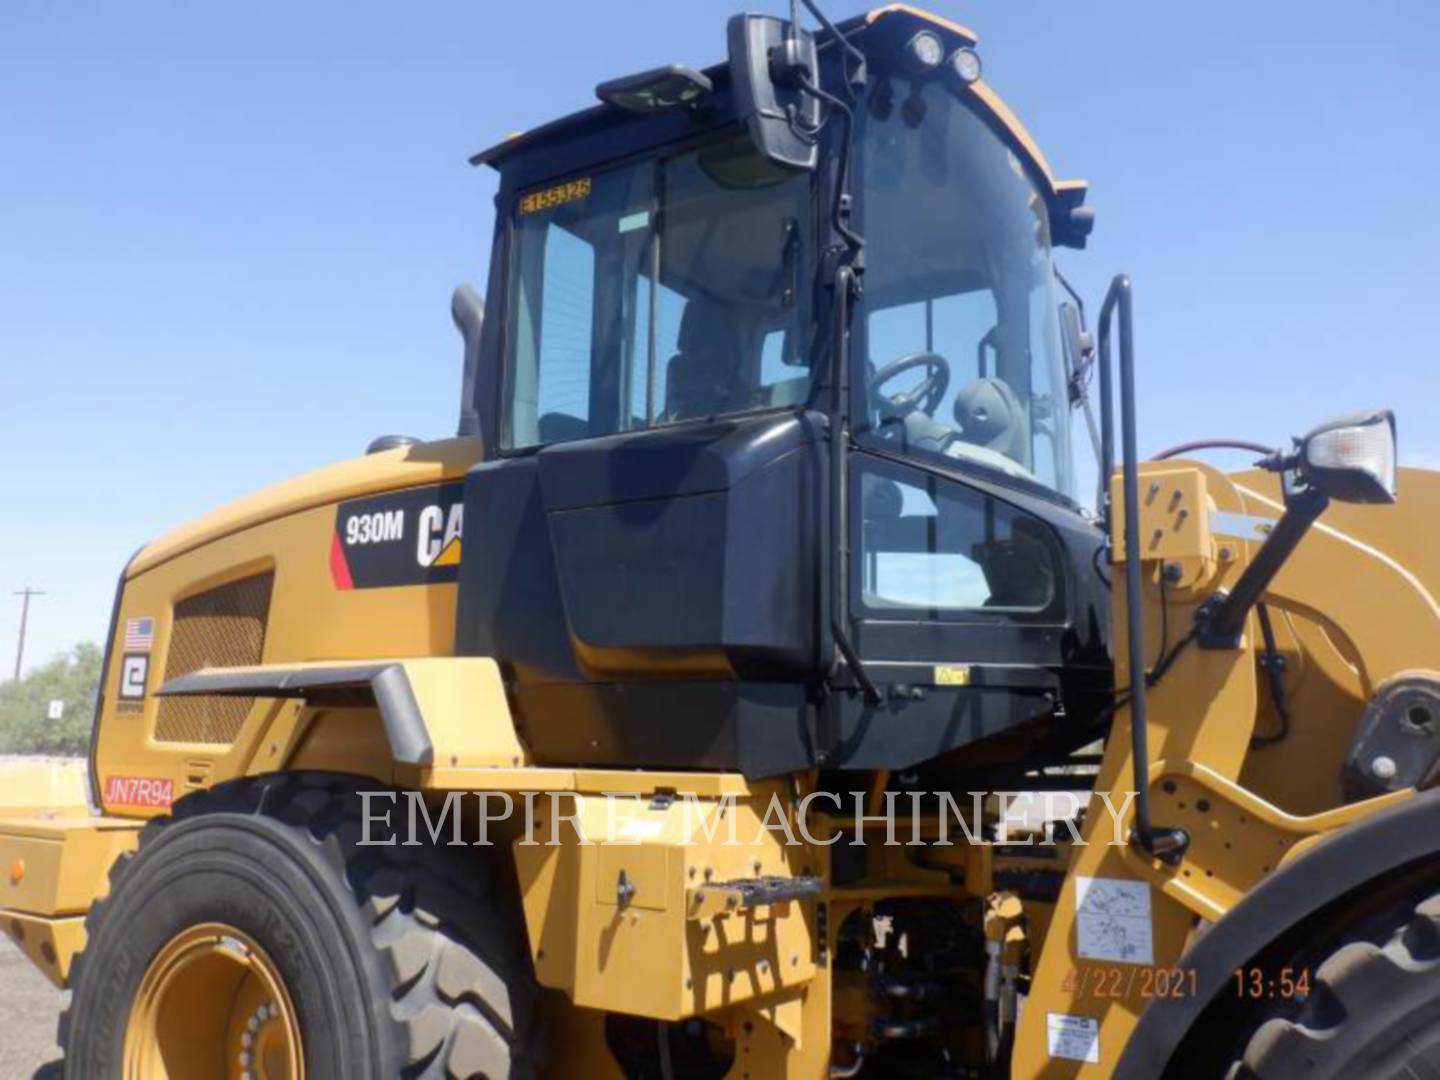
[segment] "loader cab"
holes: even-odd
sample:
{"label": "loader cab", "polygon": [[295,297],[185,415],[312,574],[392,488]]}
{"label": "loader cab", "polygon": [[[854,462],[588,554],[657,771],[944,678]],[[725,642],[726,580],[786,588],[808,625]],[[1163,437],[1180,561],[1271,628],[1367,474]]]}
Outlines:
{"label": "loader cab", "polygon": [[[851,49],[820,39],[817,66],[823,85],[853,97],[854,126],[821,125],[812,169],[784,159],[753,120],[753,87],[738,86],[733,63],[687,77],[698,90],[678,107],[635,111],[607,103],[509,141],[473,159],[500,170],[496,233],[474,404],[488,452],[468,478],[456,650],[501,660],[517,717],[539,759],[557,763],[726,768],[761,777],[816,765],[905,768],[1012,729],[1033,726],[1042,740],[1081,741],[1109,686],[1105,585],[1094,567],[1102,537],[1076,506],[1050,245],[1084,238],[1073,212],[1084,191],[1055,184],[1034,147],[989,90],[957,73],[947,58],[975,43],[961,28],[897,7],[840,24]],[[837,298],[835,271],[850,262],[863,287]],[[916,66],[915,36],[932,39],[940,64]],[[836,212],[844,138],[849,140],[843,219]],[[844,233],[852,227],[865,237],[863,261]]]}

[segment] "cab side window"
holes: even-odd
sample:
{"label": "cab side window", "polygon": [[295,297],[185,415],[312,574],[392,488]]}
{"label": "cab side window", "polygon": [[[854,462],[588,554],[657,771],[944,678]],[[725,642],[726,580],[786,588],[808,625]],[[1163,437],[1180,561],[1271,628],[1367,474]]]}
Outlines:
{"label": "cab side window", "polygon": [[[527,376],[527,384],[515,387],[515,423],[525,426],[518,441],[526,443],[545,440],[542,428],[555,426],[557,416],[576,430],[588,427],[589,417],[594,313],[595,253],[591,244],[562,228],[553,228],[544,233],[544,267],[540,289],[543,305],[522,304],[516,371]],[[533,307],[540,308],[538,342],[534,330]]]}
{"label": "cab side window", "polygon": [[[804,333],[808,327],[812,177],[775,168],[742,137],[729,136],[697,149],[620,166],[518,194],[509,227],[508,312],[500,449],[521,449],[805,402],[811,378]],[[779,334],[772,359],[761,359],[765,335]]]}
{"label": "cab side window", "polygon": [[876,459],[861,463],[859,488],[857,586],[854,593],[864,613],[873,617],[951,620],[983,612],[1040,618],[1061,610],[1062,565],[1059,544],[1044,522],[989,495],[945,477]]}

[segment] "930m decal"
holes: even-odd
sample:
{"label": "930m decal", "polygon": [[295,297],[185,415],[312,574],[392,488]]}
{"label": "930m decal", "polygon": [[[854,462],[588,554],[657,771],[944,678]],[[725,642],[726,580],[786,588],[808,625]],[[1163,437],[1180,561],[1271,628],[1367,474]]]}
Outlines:
{"label": "930m decal", "polygon": [[411,489],[342,503],[337,510],[329,563],[335,587],[343,590],[430,584],[456,581],[461,560],[463,521],[463,484],[457,483]]}

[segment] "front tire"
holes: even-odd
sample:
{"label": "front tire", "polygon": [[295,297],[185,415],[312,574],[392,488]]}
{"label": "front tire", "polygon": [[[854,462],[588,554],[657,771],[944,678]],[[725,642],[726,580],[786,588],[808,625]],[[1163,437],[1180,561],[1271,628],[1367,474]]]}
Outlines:
{"label": "front tire", "polygon": [[1312,1080],[1363,1078],[1370,1080],[1440,1076],[1440,897],[1439,893],[1417,903],[1391,906],[1379,933],[1361,934],[1337,947],[1315,968],[1313,990],[1303,1002],[1287,1013],[1270,1017],[1254,1031],[1242,1057],[1229,1074],[1236,1080],[1277,1080],[1302,1077]]}
{"label": "front tire", "polygon": [[138,850],[112,867],[110,893],[87,917],[88,943],[72,969],[73,1001],[60,1023],[67,1076],[88,1080],[260,1076],[459,1078],[529,1077],[535,1073],[535,984],[513,896],[483,850],[359,846],[360,791],[377,784],[328,774],[281,774],[226,784],[188,798],[143,830]]}

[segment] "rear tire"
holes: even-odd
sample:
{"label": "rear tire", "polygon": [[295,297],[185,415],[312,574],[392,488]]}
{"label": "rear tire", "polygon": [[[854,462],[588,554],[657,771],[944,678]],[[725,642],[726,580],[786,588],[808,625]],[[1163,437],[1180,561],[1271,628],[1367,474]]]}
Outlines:
{"label": "rear tire", "polygon": [[1439,893],[1420,902],[1391,908],[1386,930],[1347,941],[1330,953],[1314,971],[1312,991],[1303,1002],[1263,1021],[1251,1037],[1243,1055],[1229,1073],[1236,1080],[1279,1080],[1283,1078],[1363,1078],[1373,1080],[1440,1076],[1440,897]]}
{"label": "rear tire", "polygon": [[[534,1076],[536,1068],[536,986],[514,893],[484,848],[359,846],[361,800],[356,793],[379,785],[332,774],[280,774],[226,784],[188,798],[143,830],[138,850],[112,867],[110,892],[87,917],[88,944],[72,968],[73,999],[59,1026],[67,1076],[91,1080],[127,1077],[127,1032],[131,1032],[130,1073],[135,1073],[136,1016],[143,1016],[151,962],[206,924],[235,928],[271,964],[294,1008],[307,1077],[505,1078]],[[217,1045],[204,1071],[222,1077],[244,1047]],[[227,1006],[223,1001],[193,1000],[196,1025]],[[169,1035],[187,1055],[196,1051],[194,1032]],[[183,1013],[191,1000],[172,993],[164,1010]],[[170,1061],[172,1048],[152,1055]]]}

